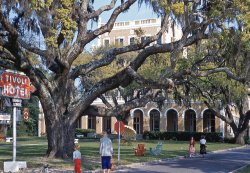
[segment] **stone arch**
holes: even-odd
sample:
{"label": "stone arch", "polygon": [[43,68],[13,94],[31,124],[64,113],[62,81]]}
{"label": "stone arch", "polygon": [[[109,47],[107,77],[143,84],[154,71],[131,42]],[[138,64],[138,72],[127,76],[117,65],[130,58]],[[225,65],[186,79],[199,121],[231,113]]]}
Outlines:
{"label": "stone arch", "polygon": [[176,109],[172,108],[171,108],[166,111],[167,123],[167,131],[178,131],[178,111]]}
{"label": "stone arch", "polygon": [[143,114],[143,118],[144,116],[144,111],[140,108],[135,108],[134,110],[133,108],[130,112],[130,116],[133,118],[134,117],[134,113],[136,110],[140,110]]}
{"label": "stone arch", "polygon": [[150,131],[160,131],[160,120],[161,114],[159,110],[157,109],[152,109],[149,111],[150,123]]}
{"label": "stone arch", "polygon": [[216,115],[215,117],[216,112],[212,109],[205,109],[202,113],[202,115],[201,115],[203,119],[203,132],[215,132],[215,128],[216,126],[215,121],[216,123],[215,119]]}
{"label": "stone arch", "polygon": [[195,110],[193,109],[188,109],[184,111],[184,130],[190,132],[196,132],[196,118],[197,114]]}
{"label": "stone arch", "polygon": [[150,110],[149,108],[148,114],[147,112],[146,116],[150,116],[150,112],[153,110],[157,110],[159,113],[161,118],[163,116],[161,112],[158,108],[151,108]]}

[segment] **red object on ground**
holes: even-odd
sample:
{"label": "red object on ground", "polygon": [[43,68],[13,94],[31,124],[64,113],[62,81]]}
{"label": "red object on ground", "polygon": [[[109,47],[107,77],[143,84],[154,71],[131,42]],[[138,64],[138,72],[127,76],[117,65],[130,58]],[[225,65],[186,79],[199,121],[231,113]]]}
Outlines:
{"label": "red object on ground", "polygon": [[119,122],[120,122],[120,135],[124,130],[124,123],[122,121],[117,121],[114,125],[114,128],[117,133],[118,133],[119,126],[118,128],[118,126]]}

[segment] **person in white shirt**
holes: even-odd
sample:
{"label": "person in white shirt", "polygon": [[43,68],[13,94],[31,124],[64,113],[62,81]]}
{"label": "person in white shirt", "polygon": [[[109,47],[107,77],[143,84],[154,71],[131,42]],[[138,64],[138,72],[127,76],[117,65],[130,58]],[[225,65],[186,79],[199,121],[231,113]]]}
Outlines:
{"label": "person in white shirt", "polygon": [[80,147],[80,145],[75,145],[74,149],[75,151],[73,153],[73,158],[75,165],[75,173],[81,173],[81,152],[79,151]]}
{"label": "person in white shirt", "polygon": [[111,164],[111,160],[113,152],[112,142],[108,137],[106,130],[103,134],[103,136],[100,140],[100,147],[99,151],[101,158],[102,165],[102,169],[103,171],[101,172],[105,173],[106,168],[107,170],[107,172],[110,173]]}
{"label": "person in white shirt", "polygon": [[202,135],[200,141],[200,153],[204,158],[204,154],[206,154],[206,140],[204,135]]}

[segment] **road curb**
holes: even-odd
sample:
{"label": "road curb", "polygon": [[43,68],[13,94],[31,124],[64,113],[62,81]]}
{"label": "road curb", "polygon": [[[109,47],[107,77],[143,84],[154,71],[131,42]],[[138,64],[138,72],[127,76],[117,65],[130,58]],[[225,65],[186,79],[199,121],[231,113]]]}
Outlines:
{"label": "road curb", "polygon": [[248,164],[241,167],[230,172],[228,173],[235,173],[242,170],[248,166],[248,165]]}
{"label": "road curb", "polygon": [[209,152],[210,153],[218,153],[222,152],[235,150],[245,148],[248,146],[246,145],[242,146],[233,148],[226,149],[213,151]]}

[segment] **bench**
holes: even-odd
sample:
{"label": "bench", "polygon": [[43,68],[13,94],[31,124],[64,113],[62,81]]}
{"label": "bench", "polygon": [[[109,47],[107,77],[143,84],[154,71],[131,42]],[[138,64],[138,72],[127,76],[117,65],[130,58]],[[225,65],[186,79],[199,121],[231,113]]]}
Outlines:
{"label": "bench", "polygon": [[150,148],[150,152],[151,154],[156,156],[160,154],[161,154],[162,148],[162,143],[158,142],[158,143],[155,148]]}

